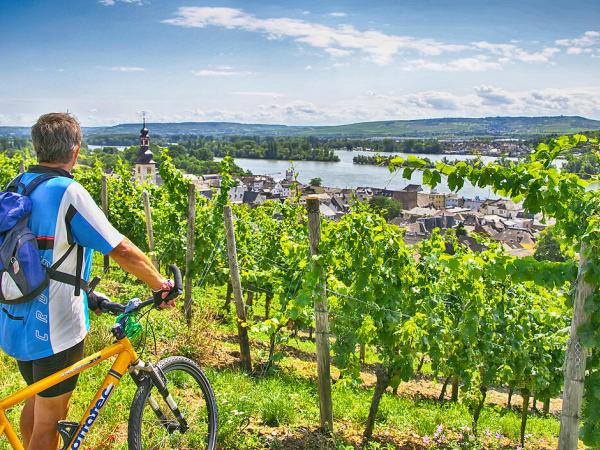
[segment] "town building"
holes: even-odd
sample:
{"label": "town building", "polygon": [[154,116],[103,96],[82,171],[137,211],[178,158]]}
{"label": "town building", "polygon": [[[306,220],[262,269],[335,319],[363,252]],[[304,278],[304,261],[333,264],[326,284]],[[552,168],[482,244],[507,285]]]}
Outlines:
{"label": "town building", "polygon": [[428,207],[430,206],[436,209],[445,209],[446,202],[446,198],[447,194],[439,193],[435,191],[429,192],[417,192],[417,205],[421,207]]}
{"label": "town building", "polygon": [[237,185],[230,188],[228,192],[228,197],[231,202],[235,204],[240,204],[244,202],[244,198],[245,194],[248,190],[244,183],[238,180]]}
{"label": "town building", "polygon": [[409,184],[399,191],[395,191],[393,198],[398,201],[401,205],[403,209],[410,209],[414,208],[418,206],[418,193],[422,191],[422,186],[414,184]]}
{"label": "town building", "polygon": [[508,199],[499,199],[495,200],[485,200],[479,209],[479,211],[486,215],[496,215],[505,218],[512,219],[517,217],[518,213],[522,211],[522,207],[519,205]]}
{"label": "town building", "polygon": [[465,199],[462,197],[456,194],[447,194],[445,197],[445,209],[449,209],[462,207],[464,204]]}
{"label": "town building", "polygon": [[157,174],[157,164],[153,159],[153,155],[150,149],[150,144],[149,131],[146,125],[145,115],[144,115],[142,128],[140,131],[140,146],[134,166],[134,176],[136,181],[140,183],[148,183],[156,185],[159,182]]}
{"label": "town building", "polygon": [[411,221],[415,221],[420,218],[428,217],[432,217],[439,213],[437,209],[430,207],[421,207],[417,206],[409,210],[404,210],[402,214],[403,214],[403,218]]}
{"label": "town building", "polygon": [[479,211],[479,210],[482,205],[484,201],[484,200],[477,196],[472,199],[469,199],[465,198],[462,206],[471,210],[475,211]]}

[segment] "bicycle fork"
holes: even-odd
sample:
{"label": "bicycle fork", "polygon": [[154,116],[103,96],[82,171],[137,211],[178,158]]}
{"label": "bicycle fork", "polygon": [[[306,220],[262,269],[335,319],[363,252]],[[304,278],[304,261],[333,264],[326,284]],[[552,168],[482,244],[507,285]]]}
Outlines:
{"label": "bicycle fork", "polygon": [[130,374],[138,386],[143,377],[142,373],[146,373],[153,385],[154,385],[177,420],[177,422],[168,419],[161,409],[160,406],[150,391],[148,402],[151,408],[159,420],[161,425],[171,434],[178,429],[183,434],[189,429],[189,425],[180,410],[177,404],[169,392],[165,376],[160,368],[150,363],[145,363],[141,360],[136,364],[130,367]]}

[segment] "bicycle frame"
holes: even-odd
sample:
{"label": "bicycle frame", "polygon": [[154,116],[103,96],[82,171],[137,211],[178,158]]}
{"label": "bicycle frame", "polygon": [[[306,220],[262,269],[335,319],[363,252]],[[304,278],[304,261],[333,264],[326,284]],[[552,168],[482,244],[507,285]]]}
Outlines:
{"label": "bicycle frame", "polygon": [[16,392],[8,397],[0,400],[0,435],[5,435],[14,450],[24,450],[24,447],[6,416],[6,410],[48,388],[53,386],[102,362],[116,355],[117,357],[105,378],[100,388],[90,403],[70,441],[66,448],[73,449],[81,448],[81,444],[112,393],[119,383],[122,376],[130,366],[138,361],[138,357],[129,339],[125,337],[108,347],[87,357],[72,365],[33,384]]}

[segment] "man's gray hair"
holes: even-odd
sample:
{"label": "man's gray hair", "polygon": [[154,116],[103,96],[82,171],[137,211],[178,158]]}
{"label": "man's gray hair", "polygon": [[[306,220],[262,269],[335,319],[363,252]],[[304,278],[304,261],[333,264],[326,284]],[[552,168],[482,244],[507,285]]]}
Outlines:
{"label": "man's gray hair", "polygon": [[80,126],[77,120],[73,115],[66,113],[49,113],[41,116],[31,129],[31,134],[34,148],[37,155],[38,162],[57,163],[67,163],[71,161],[74,149],[81,144],[82,138],[82,134]]}

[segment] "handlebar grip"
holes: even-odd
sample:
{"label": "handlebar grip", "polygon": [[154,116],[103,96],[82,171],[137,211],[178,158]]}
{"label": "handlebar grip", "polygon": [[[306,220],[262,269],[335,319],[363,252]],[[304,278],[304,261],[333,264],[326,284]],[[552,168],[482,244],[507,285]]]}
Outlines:
{"label": "handlebar grip", "polygon": [[173,275],[174,283],[174,288],[178,291],[179,295],[183,292],[183,286],[181,273],[179,268],[174,264],[169,264],[169,268]]}
{"label": "handlebar grip", "polygon": [[116,315],[123,313],[125,310],[125,305],[124,305],[106,300],[102,300],[98,302],[98,306],[101,311]]}

